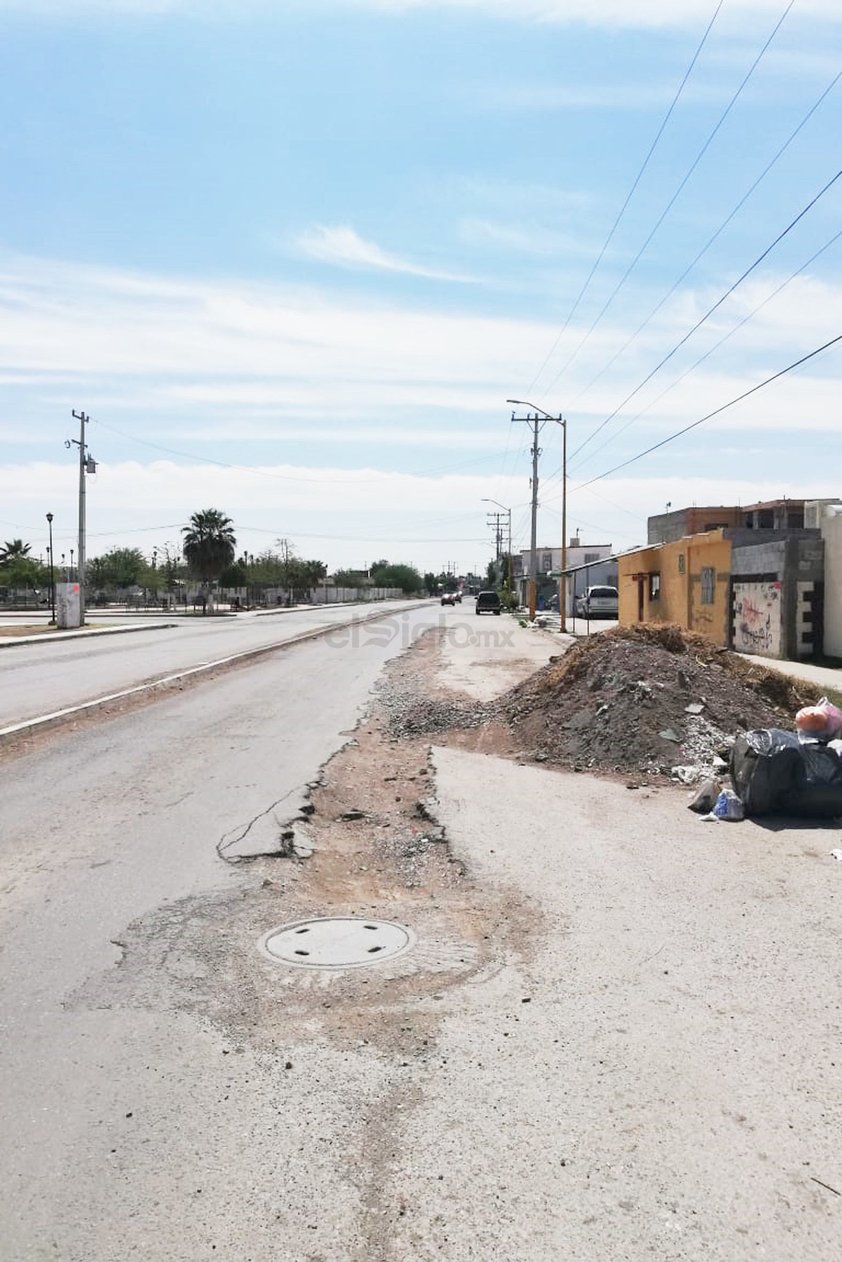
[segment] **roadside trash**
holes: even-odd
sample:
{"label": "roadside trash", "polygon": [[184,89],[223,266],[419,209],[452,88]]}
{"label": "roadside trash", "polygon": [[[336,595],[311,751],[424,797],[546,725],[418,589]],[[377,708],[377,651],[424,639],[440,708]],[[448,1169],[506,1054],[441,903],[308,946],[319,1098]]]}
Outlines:
{"label": "roadside trash", "polygon": [[760,729],[741,734],[737,739],[732,752],[730,768],[731,780],[744,805],[746,815],[750,817],[774,814],[798,817],[830,818],[842,815],[842,760],[824,744],[803,744],[798,734],[780,729]]}
{"label": "roadside trash", "polygon": [[688,808],[700,814],[712,814],[715,805],[722,790],[721,782],[713,777],[702,782],[697,791],[692,797],[688,804]]}
{"label": "roadside trash", "polygon": [[659,732],[659,736],[663,739],[671,741],[675,743],[681,743],[681,737],[670,727]]}
{"label": "roadside trash", "polygon": [[713,813],[716,818],[733,822],[744,820],[744,806],[740,798],[733,790],[723,789],[719,794],[713,808]]}
{"label": "roadside trash", "polygon": [[802,708],[797,713],[795,719],[796,730],[807,738],[827,741],[839,735],[842,730],[842,712],[824,696],[815,705]]}
{"label": "roadside trash", "polygon": [[681,783],[689,786],[694,784],[699,780],[703,773],[702,768],[692,765],[672,767],[670,771],[670,777],[677,780]]}
{"label": "roadside trash", "polygon": [[837,848],[830,851],[831,857],[838,861],[842,861],[842,849]]}
{"label": "roadside trash", "polygon": [[705,707],[703,703],[692,703],[685,707],[685,713],[692,715],[701,715]]}

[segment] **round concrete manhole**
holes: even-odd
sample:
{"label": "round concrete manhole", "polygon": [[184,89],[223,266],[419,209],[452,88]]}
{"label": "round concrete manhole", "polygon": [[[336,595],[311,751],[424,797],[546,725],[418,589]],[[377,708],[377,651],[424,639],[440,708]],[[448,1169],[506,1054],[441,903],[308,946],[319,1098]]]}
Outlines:
{"label": "round concrete manhole", "polygon": [[410,930],[394,922],[348,917],[327,917],[296,922],[273,929],[260,940],[261,948],[271,959],[295,966],[315,968],[344,968],[371,965],[399,955],[414,945],[414,936]]}

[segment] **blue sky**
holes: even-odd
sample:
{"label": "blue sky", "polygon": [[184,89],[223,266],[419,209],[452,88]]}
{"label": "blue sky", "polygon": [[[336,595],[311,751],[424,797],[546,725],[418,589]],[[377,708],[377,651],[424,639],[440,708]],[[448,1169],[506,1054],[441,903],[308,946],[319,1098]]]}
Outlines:
{"label": "blue sky", "polygon": [[[664,211],[787,7],[785,0],[725,0],[671,116],[579,306],[573,308],[717,6],[715,0],[301,0],[109,0],[0,0],[0,81],[5,195],[0,203],[0,537],[21,536],[43,550],[46,510],[55,512],[60,551],[74,542],[73,408],[86,410],[99,471],[88,485],[89,551],[172,542],[191,511],[215,505],[233,517],[242,548],[256,553],[281,536],[332,565],[357,565],[383,555],[428,567],[485,565],[491,550],[484,496],[512,506],[515,544],[528,544],[529,461],[525,426],[511,427],[507,397],[525,398],[568,421],[570,461],[568,525],[589,540],[626,547],[645,538],[645,517],[672,505],[839,493],[838,347],[626,470],[590,481],[842,333],[842,178],[615,417],[606,419],[840,169],[842,83],[835,85],[698,263],[671,289],[842,69],[842,12],[834,0],[796,0],[687,183],[601,319],[594,321]],[[542,433],[540,543],[560,539],[560,432]]]}

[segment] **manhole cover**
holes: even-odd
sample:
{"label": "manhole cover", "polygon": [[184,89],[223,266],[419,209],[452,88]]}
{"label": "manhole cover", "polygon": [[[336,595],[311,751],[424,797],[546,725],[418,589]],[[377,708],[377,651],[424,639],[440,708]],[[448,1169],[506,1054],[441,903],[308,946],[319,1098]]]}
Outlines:
{"label": "manhole cover", "polygon": [[395,923],[371,919],[330,917],[301,921],[273,929],[261,939],[261,948],[272,958],[292,965],[315,968],[344,968],[371,965],[404,952],[414,944],[414,936],[409,929]]}

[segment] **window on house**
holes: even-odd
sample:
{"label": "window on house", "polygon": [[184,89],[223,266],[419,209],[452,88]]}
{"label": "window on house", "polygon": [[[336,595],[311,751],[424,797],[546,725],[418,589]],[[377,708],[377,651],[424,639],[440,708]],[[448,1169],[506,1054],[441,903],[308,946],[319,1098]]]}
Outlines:
{"label": "window on house", "polygon": [[715,592],[716,572],[714,567],[702,567],[701,572],[701,604],[714,604]]}
{"label": "window on house", "polygon": [[552,570],[552,552],[544,552],[542,555],[542,561],[541,568],[545,573]]}
{"label": "window on house", "polygon": [[649,600],[654,601],[659,600],[660,596],[661,580],[660,572],[649,574]]}
{"label": "window on house", "polygon": [[600,559],[600,553],[585,553],[584,558],[584,564],[590,564],[598,562]]}
{"label": "window on house", "polygon": [[685,553],[678,554],[678,574],[684,574],[686,569]]}

